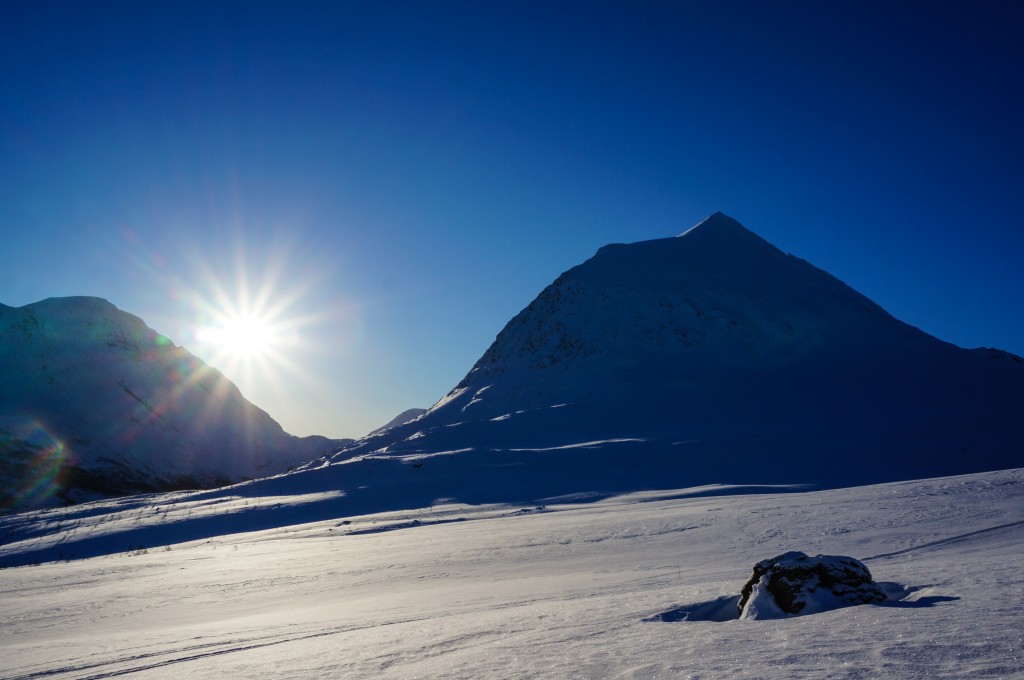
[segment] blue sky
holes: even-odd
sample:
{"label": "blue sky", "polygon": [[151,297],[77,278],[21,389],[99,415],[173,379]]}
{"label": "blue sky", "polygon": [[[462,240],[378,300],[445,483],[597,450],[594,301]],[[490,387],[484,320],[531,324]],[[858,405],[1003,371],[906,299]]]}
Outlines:
{"label": "blue sky", "polygon": [[[0,302],[16,307],[55,295],[102,296],[225,370],[247,395],[294,433],[358,436],[410,406],[428,406],[458,382],[509,319],[560,273],[592,255],[600,245],[673,236],[719,209],[775,244],[834,274],[910,324],[957,344],[997,346],[1024,355],[1024,202],[1024,42],[1024,5],[1011,2],[524,2],[11,2],[0,5]],[[257,307],[278,326],[279,342],[273,353],[252,359],[220,356],[196,335],[226,310]]]}

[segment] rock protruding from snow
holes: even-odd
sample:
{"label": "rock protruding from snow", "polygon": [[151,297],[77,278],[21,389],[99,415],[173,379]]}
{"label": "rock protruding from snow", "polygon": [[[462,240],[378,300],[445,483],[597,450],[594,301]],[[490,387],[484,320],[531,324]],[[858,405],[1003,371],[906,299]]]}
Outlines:
{"label": "rock protruding from snow", "polygon": [[844,607],[885,601],[887,597],[883,590],[874,582],[868,568],[857,559],[848,556],[820,555],[811,557],[800,551],[791,551],[757,563],[750,578],[743,587],[738,605],[740,619],[761,619],[780,618],[789,615],[805,615]]}

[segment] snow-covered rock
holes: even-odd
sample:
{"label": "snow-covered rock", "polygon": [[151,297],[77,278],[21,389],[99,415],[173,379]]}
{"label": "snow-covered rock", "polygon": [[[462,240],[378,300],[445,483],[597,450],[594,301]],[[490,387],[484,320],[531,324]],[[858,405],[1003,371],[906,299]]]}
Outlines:
{"label": "snow-covered rock", "polygon": [[237,387],[220,373],[145,325],[141,319],[122,311],[103,299],[88,297],[53,298],[18,308],[0,305],[0,488],[0,510],[67,501],[103,494],[205,487],[284,472],[343,443],[321,437],[298,438],[285,433],[277,422],[242,396]]}
{"label": "snow-covered rock", "polygon": [[833,555],[818,555],[811,557],[800,551],[790,551],[772,558],[760,561],[754,566],[752,575],[743,587],[738,605],[740,619],[764,619],[779,618],[791,615],[805,615],[855,605],[883,602],[887,599],[885,592],[873,581],[870,571],[863,563],[853,557]]}

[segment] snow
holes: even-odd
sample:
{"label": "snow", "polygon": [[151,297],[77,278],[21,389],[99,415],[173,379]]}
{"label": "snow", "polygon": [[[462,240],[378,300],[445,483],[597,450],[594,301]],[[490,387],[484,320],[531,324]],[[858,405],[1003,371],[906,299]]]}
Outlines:
{"label": "snow", "polygon": [[645,440],[637,438],[621,438],[615,439],[581,442],[566,444],[558,446],[535,448],[512,448],[508,451],[515,452],[526,452],[559,451],[571,449],[591,449],[609,445],[610,444],[625,443],[644,442]]}
{"label": "snow", "polygon": [[[754,586],[749,599],[740,614],[739,618],[744,620],[775,619],[785,618],[790,615],[780,609],[768,589],[768,575],[762,577]],[[815,607],[813,603],[807,603],[816,610],[810,613],[819,613],[823,609],[834,609],[839,607]]]}
{"label": "snow", "polygon": [[389,429],[409,422],[417,418],[426,412],[426,409],[420,408],[411,408],[402,412],[393,418],[387,423],[368,434],[372,435],[377,434]]}
{"label": "snow", "polygon": [[[119,509],[101,504],[21,515],[23,523],[53,524],[69,513],[107,513],[110,522],[139,523],[157,508],[191,499],[193,517],[207,522],[210,533],[200,539],[82,560],[6,569],[0,579],[0,676],[7,678],[98,678],[126,674],[141,678],[289,677],[462,678],[688,677],[693,678],[1001,678],[1024,676],[1020,614],[1024,601],[1024,577],[1018,568],[1024,545],[1024,469],[815,492],[746,494],[720,487],[632,494],[590,502],[527,507],[448,505],[277,527],[250,533],[222,533],[221,505],[186,493],[136,497]],[[755,561],[789,550],[851,555],[864,561],[892,595],[890,601],[781,620],[737,620],[735,600]]]}

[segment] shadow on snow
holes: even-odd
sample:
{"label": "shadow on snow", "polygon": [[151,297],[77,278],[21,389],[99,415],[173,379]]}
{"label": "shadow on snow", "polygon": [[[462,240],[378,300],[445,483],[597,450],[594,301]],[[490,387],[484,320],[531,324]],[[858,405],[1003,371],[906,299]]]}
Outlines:
{"label": "shadow on snow", "polygon": [[[717,597],[712,600],[682,605],[654,615],[644,618],[644,622],[725,622],[739,619],[738,603],[740,599],[739,595]],[[878,584],[889,596],[888,600],[878,603],[858,606],[873,606],[893,608],[929,608],[944,603],[956,601],[961,598],[953,596],[926,596],[914,599],[908,599],[912,594],[931,586],[905,586],[892,582],[883,582]]]}

